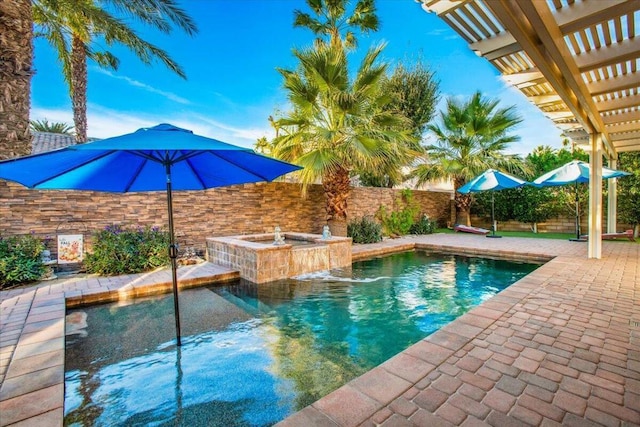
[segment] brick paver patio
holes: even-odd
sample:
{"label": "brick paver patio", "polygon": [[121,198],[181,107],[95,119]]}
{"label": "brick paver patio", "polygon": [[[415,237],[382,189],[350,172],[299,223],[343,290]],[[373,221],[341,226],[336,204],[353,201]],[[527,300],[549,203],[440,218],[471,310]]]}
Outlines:
{"label": "brick paver patio", "polygon": [[[491,299],[376,368],[279,423],[279,426],[420,426],[483,425],[504,426],[535,425],[627,426],[640,425],[640,244],[627,242],[603,242],[603,260],[587,260],[585,243],[554,240],[515,238],[489,239],[474,235],[438,235],[389,240],[375,245],[354,245],[354,259],[366,258],[402,249],[425,248],[463,253],[550,261]],[[62,425],[64,386],[64,307],[84,301],[104,301],[143,295],[169,288],[168,271],[140,275],[50,282],[32,288],[1,292],[0,343],[0,425]],[[227,280],[238,273],[207,263],[179,270],[182,286],[195,286],[216,277]]]}

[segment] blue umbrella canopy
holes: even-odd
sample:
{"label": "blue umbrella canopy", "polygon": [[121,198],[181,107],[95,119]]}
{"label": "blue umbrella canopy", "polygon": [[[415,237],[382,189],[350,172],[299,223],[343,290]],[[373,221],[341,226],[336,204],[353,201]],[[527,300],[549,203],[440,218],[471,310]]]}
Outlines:
{"label": "blue umbrella canopy", "polygon": [[527,182],[509,174],[492,169],[488,169],[488,170],[467,183],[458,189],[459,192],[463,194],[491,190],[500,190],[520,187],[528,183]]}
{"label": "blue umbrella canopy", "polygon": [[140,129],[132,133],[48,152],[0,162],[0,178],[17,182],[29,188],[44,189],[88,190],[112,192],[166,191],[167,197],[169,236],[170,237],[169,254],[171,260],[177,344],[181,346],[177,275],[177,248],[173,224],[172,190],[196,190],[247,183],[270,181],[285,174],[302,168],[298,166],[257,154],[251,149],[239,147],[213,139],[196,135],[191,131],[168,124],[161,124],[153,127]]}
{"label": "blue umbrella canopy", "polygon": [[53,151],[0,162],[0,178],[18,182],[29,188],[85,190],[112,192],[166,191],[166,167],[170,166],[172,190],[197,190],[253,182],[270,181],[284,174],[300,169],[300,167],[258,154],[251,150],[194,134],[190,131],[167,124],[161,124],[154,127],[140,129],[132,133],[84,144],[80,144]]}
{"label": "blue umbrella canopy", "polygon": [[[575,183],[589,183],[589,174],[590,168],[588,163],[578,160],[574,160],[539,177],[533,181],[533,184],[540,187],[549,186],[560,186]],[[602,175],[603,179],[608,179],[631,175],[627,172],[615,170],[608,168],[602,167]]]}

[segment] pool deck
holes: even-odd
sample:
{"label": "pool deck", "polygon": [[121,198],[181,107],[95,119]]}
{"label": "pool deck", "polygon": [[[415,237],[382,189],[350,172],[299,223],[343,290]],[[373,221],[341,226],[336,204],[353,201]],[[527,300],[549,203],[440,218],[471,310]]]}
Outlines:
{"label": "pool deck", "polygon": [[[514,238],[488,239],[483,236],[464,234],[439,234],[390,240],[373,245],[353,245],[354,260],[417,248],[476,255],[550,261],[489,300],[413,346],[278,424],[282,426],[526,426],[581,425],[640,426],[640,243],[603,241],[602,260],[587,259],[587,244],[560,240]],[[62,426],[64,391],[64,314],[67,306],[93,302],[114,301],[170,289],[170,272],[166,270],[130,276],[57,279],[31,287],[0,292],[0,426]],[[209,263],[179,269],[180,284],[185,288],[216,280],[230,280],[238,273]]]}

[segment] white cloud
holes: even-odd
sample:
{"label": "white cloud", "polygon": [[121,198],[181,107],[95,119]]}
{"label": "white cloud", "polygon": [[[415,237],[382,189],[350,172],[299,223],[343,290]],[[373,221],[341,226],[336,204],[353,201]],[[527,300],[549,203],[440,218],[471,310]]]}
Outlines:
{"label": "white cloud", "polygon": [[[273,130],[267,126],[263,128],[257,127],[241,128],[228,125],[211,118],[189,111],[185,111],[171,117],[135,112],[124,112],[111,109],[98,105],[90,104],[87,111],[88,131],[88,137],[105,138],[129,133],[143,127],[148,127],[168,122],[176,126],[191,130],[197,134],[213,138],[236,145],[252,148],[258,138],[264,136],[273,137]],[[60,109],[42,108],[32,105],[31,116],[32,120],[48,119],[49,121],[73,124],[73,116],[69,108]]]}
{"label": "white cloud", "polygon": [[114,74],[107,70],[102,69],[94,66],[91,70],[108,76],[114,79],[122,80],[126,82],[132,86],[140,88],[148,92],[158,94],[171,100],[178,103],[191,106],[192,102],[185,98],[179,96],[173,93],[161,90],[149,85],[128,77]]}

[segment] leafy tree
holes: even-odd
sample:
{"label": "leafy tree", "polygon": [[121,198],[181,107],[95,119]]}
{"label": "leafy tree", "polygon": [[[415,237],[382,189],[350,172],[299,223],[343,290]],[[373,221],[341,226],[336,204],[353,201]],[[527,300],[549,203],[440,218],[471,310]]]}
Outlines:
{"label": "leafy tree", "polygon": [[[101,67],[117,70],[120,61],[111,51],[101,50],[104,45],[109,46],[120,44],[130,49],[144,64],[150,64],[156,58],[181,77],[186,78],[183,70],[164,50],[144,40],[126,23],[125,19],[134,20],[150,26],[164,33],[171,33],[175,25],[190,35],[197,33],[197,27],[190,17],[176,5],[176,0],[33,0],[33,19],[36,26],[37,35],[45,37],[56,51],[61,64],[64,77],[69,87],[73,110],[77,142],[87,142],[87,59],[93,60]],[[107,9],[114,11],[116,15],[111,14]]]}
{"label": "leafy tree", "polygon": [[[527,161],[532,167],[536,173],[536,177],[559,167],[574,160],[580,160],[588,162],[589,158],[587,153],[569,140],[565,139],[562,144],[562,148],[558,149],[553,149],[547,146],[538,147],[527,157]],[[551,201],[547,207],[554,215],[564,214],[574,216],[576,211],[576,198],[577,196],[579,213],[585,212],[588,201],[588,185],[577,184],[553,187],[548,187],[544,189]]]}
{"label": "leafy tree", "polygon": [[254,145],[254,150],[257,152],[262,153],[260,154],[270,155],[271,151],[271,144],[267,138],[265,137],[259,137]]}
{"label": "leafy tree", "polygon": [[349,0],[306,0],[307,5],[312,11],[315,17],[308,13],[295,9],[294,14],[294,27],[302,27],[310,29],[317,37],[315,41],[316,46],[331,46],[349,49],[354,49],[357,45],[355,30],[365,33],[378,30],[379,24],[374,0],[358,0],[351,14],[348,10]]}
{"label": "leafy tree", "polygon": [[623,178],[618,180],[618,212],[622,220],[634,226],[635,230],[635,236],[637,237],[640,224],[640,152],[625,152],[619,154],[619,168],[632,174]]}
{"label": "leafy tree", "polygon": [[[402,64],[396,67],[392,74],[384,78],[382,83],[383,91],[392,97],[392,101],[384,107],[385,110],[403,115],[410,120],[412,131],[416,139],[421,139],[428,123],[433,117],[439,97],[439,86],[433,72],[419,61],[411,67],[407,67]],[[384,187],[392,187],[404,181],[403,168],[408,166],[420,152],[416,151],[408,159],[394,159],[382,168],[374,170],[359,171],[360,182],[365,186]]]}
{"label": "leafy tree", "polygon": [[69,135],[73,135],[73,126],[67,124],[63,122],[49,122],[46,118],[41,120],[34,120],[30,121],[30,126],[31,130],[39,132],[46,132],[60,134]]}
{"label": "leafy tree", "polygon": [[461,102],[452,97],[447,100],[446,110],[440,112],[440,123],[427,126],[437,141],[427,147],[427,155],[411,174],[417,178],[417,185],[433,180],[448,179],[453,181],[455,193],[455,203],[458,216],[457,222],[470,225],[469,211],[472,200],[472,195],[458,193],[457,190],[468,181],[490,168],[498,169],[518,175],[523,175],[527,168],[519,156],[503,154],[511,142],[518,141],[519,137],[510,133],[521,120],[520,116],[516,114],[514,106],[498,108],[499,101],[483,98],[480,92],[476,92],[467,102]]}
{"label": "leafy tree", "polygon": [[379,46],[368,51],[351,82],[349,78],[347,56],[342,47],[328,46],[317,46],[313,49],[297,50],[293,52],[300,62],[300,68],[295,71],[280,69],[293,109],[288,114],[274,121],[279,135],[273,141],[273,155],[304,167],[299,173],[303,186],[321,180],[326,197],[327,218],[333,235],[346,236],[347,201],[350,190],[350,171],[375,168],[387,162],[389,158],[403,158],[412,142],[417,149],[418,143],[413,139],[403,116],[384,111],[381,107],[391,100],[381,89],[380,81],[387,66],[376,62],[384,46]]}
{"label": "leafy tree", "polygon": [[300,66],[295,70],[280,69],[292,108],[289,112],[279,115],[273,122],[277,135],[273,142],[272,152],[275,156],[298,164],[304,168],[299,175],[304,186],[321,180],[326,197],[327,220],[334,236],[346,236],[347,201],[350,191],[350,176],[352,171],[380,167],[391,159],[407,156],[408,146],[420,147],[408,131],[407,120],[403,116],[383,110],[392,99],[382,91],[381,83],[387,69],[386,64],[377,62],[384,45],[369,49],[352,78],[349,72],[348,51],[356,45],[355,31],[376,31],[378,24],[373,0],[358,0],[352,13],[347,13],[347,0],[306,0],[316,17],[296,10],[294,26],[309,27],[317,37],[312,48],[293,50]]}

